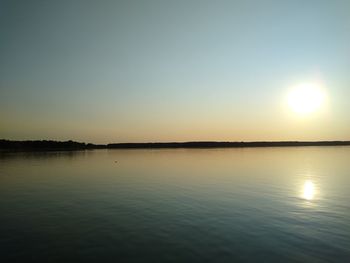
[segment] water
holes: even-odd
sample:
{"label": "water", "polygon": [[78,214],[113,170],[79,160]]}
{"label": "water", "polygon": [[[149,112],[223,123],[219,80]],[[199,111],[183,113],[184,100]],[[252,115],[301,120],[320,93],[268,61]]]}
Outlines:
{"label": "water", "polygon": [[1,153],[0,158],[0,249],[2,262],[22,261],[67,262],[265,262],[350,262],[350,147],[301,147],[293,148],[209,149],[109,150],[77,151],[73,152]]}

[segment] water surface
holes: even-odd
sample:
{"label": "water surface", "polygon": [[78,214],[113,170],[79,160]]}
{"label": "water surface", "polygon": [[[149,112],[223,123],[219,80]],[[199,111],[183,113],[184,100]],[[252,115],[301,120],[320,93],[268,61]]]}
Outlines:
{"label": "water surface", "polygon": [[286,148],[202,149],[116,150],[100,150],[63,152],[0,153],[0,236],[1,258],[6,262],[19,261],[72,262],[236,262],[347,262],[350,258],[350,147],[292,147]]}

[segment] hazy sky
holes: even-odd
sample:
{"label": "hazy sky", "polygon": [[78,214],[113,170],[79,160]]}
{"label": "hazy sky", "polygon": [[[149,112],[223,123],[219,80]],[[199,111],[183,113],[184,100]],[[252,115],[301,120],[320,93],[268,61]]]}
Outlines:
{"label": "hazy sky", "polygon": [[[87,1],[83,0],[31,1],[0,1],[0,138],[13,139],[39,139],[74,140],[99,143],[135,141],[243,140],[350,140],[350,0],[235,1],[189,1],[144,0],[136,1]],[[290,110],[286,101],[287,93],[298,83],[321,81],[327,97],[319,111],[301,117]]]}

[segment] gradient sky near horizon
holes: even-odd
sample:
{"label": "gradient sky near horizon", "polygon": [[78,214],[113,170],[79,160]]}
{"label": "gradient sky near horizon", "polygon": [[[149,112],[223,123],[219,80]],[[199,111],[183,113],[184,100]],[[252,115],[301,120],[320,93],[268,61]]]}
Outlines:
{"label": "gradient sky near horizon", "polygon": [[[0,138],[11,139],[38,139],[73,140],[98,143],[119,142],[214,140],[224,141],[281,140],[350,140],[350,1],[329,0],[251,1],[181,1],[82,1],[0,1]],[[306,116],[300,116],[292,112],[286,102],[286,97],[291,88],[300,83],[321,81],[327,97],[320,110]]]}

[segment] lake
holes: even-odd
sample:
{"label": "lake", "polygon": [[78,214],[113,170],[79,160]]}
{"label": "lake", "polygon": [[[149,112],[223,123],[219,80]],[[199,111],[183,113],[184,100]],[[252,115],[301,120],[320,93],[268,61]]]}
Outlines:
{"label": "lake", "polygon": [[0,153],[0,248],[2,262],[159,262],[350,262],[350,147],[287,147],[283,148],[188,149],[126,150],[104,150]]}

